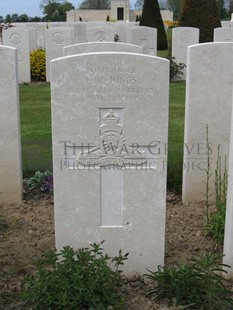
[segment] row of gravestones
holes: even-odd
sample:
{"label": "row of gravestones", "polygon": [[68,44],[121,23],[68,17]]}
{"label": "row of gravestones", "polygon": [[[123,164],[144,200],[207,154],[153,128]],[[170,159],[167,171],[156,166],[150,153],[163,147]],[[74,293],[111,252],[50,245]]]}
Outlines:
{"label": "row of gravestones", "polygon": [[[168,126],[169,76],[169,62],[164,59],[142,54],[119,52],[109,52],[106,47],[106,52],[88,53],[62,57],[51,62],[52,131],[53,137],[53,162],[56,235],[56,248],[60,249],[67,244],[77,247],[85,246],[90,243],[105,240],[105,249],[113,256],[119,248],[130,253],[129,263],[125,265],[125,273],[144,272],[146,267],[150,269],[163,264],[164,251],[166,193],[166,157]],[[203,200],[203,192],[205,191],[206,171],[210,152],[210,175],[214,175],[214,171],[220,146],[220,156],[229,158],[229,182],[225,240],[224,250],[226,263],[233,265],[232,228],[233,217],[232,213],[233,171],[233,140],[230,144],[232,103],[233,69],[233,43],[208,43],[188,47],[184,155],[183,188],[183,200],[187,202]],[[0,93],[1,110],[0,121],[0,202],[20,202],[22,197],[22,177],[20,143],[16,49],[8,47],[0,47],[1,88]],[[206,131],[208,124],[208,139],[211,151],[207,148]],[[214,187],[214,181],[210,180],[211,191]]]}
{"label": "row of gravestones", "polygon": [[[30,51],[44,45],[46,49],[46,80],[50,82],[50,60],[63,56],[63,47],[76,43],[85,42],[95,42],[97,41],[106,42],[104,41],[113,42],[116,31],[119,35],[119,42],[132,44],[142,46],[144,54],[156,55],[157,51],[157,30],[149,27],[138,27],[133,23],[124,23],[116,24],[117,26],[113,27],[114,23],[109,24],[99,23],[85,23],[87,24],[77,23],[69,24],[70,27],[62,28],[65,23],[53,23],[53,27],[45,30],[46,24],[33,23],[29,23],[27,29],[13,28],[3,32],[3,45],[10,46],[18,48],[19,83],[30,82],[31,78],[30,69]],[[173,29],[172,44],[172,56],[177,63],[183,63],[187,66],[187,47],[191,45],[199,43],[199,29],[188,27],[178,27]],[[218,42],[224,41],[233,42],[233,28],[216,28],[214,31],[214,41]],[[184,68],[182,79],[186,78],[186,71]],[[25,28],[27,24],[17,24],[17,28],[20,25]],[[38,28],[32,28],[33,25]],[[61,27],[57,28],[58,24]]]}
{"label": "row of gravestones", "polygon": [[[114,34],[116,30],[110,27],[105,26],[97,26],[91,23],[87,29],[87,35],[85,40],[81,38],[82,34],[79,27],[54,28],[44,29],[46,54],[46,80],[50,82],[50,60],[63,56],[63,47],[82,41],[95,42],[114,42]],[[3,31],[3,45],[7,46],[16,47],[18,50],[19,78],[19,82],[30,82],[31,77],[30,74],[30,51],[36,48],[36,33],[35,29],[30,29],[13,28]],[[132,44],[142,46],[144,53],[149,54],[156,55],[157,49],[157,30],[149,27],[137,27],[133,25],[127,28],[124,24],[124,28],[126,36],[126,41]],[[121,37],[120,33],[119,37]]]}

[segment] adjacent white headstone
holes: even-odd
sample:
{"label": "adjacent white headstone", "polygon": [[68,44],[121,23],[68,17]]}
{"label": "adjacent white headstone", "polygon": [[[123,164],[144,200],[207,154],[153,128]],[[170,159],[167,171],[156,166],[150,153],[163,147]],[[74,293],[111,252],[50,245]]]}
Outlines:
{"label": "adjacent white headstone", "polygon": [[73,28],[64,28],[61,27],[57,28],[51,28],[46,30],[45,33],[46,58],[46,81],[50,82],[50,61],[56,58],[62,57],[63,55],[63,47],[74,43],[74,32]]}
{"label": "adjacent white headstone", "polygon": [[17,75],[17,64],[16,49],[14,48],[4,46],[0,46],[0,70],[1,74],[0,79],[0,106],[1,110],[0,117],[0,203],[20,203],[22,199],[22,176],[21,153],[20,125],[19,108],[18,84]]}
{"label": "adjacent white headstone", "polygon": [[147,268],[154,270],[159,265],[164,265],[165,212],[166,198],[166,170],[165,168],[168,118],[169,62],[165,59],[137,54],[107,52],[103,53],[82,54],[60,58],[51,62],[51,74],[53,138],[53,164],[54,180],[56,248],[60,250],[63,246],[68,244],[76,248],[105,240],[104,249],[111,255],[117,255],[120,248],[124,253],[129,252],[129,261],[125,263],[124,270],[127,274],[135,272],[145,273]]}
{"label": "adjacent white headstone", "polygon": [[30,47],[29,34],[29,30],[14,27],[3,31],[3,45],[17,48],[18,53],[18,79],[19,83],[30,83],[31,79],[30,64]]}
{"label": "adjacent white headstone", "polygon": [[232,108],[231,123],[230,143],[229,160],[228,179],[227,200],[226,210],[225,223],[224,245],[223,253],[224,255],[223,259],[223,263],[228,265],[232,267],[226,271],[228,271],[227,277],[232,278],[233,278],[233,241],[232,243],[233,235],[233,127],[232,123],[233,117],[233,110]]}
{"label": "adjacent white headstone", "polygon": [[149,27],[139,26],[141,27],[134,27],[130,28],[129,37],[129,43],[136,45],[142,46],[145,54],[152,55],[154,56],[157,55],[157,29]]}
{"label": "adjacent white headstone", "polygon": [[130,44],[115,42],[89,42],[91,43],[86,43],[78,44],[67,46],[63,48],[63,52],[64,56],[72,55],[77,54],[83,53],[104,52],[108,51],[111,52],[118,52],[139,53],[143,53],[143,48],[140,46]]}
{"label": "adjacent white headstone", "polygon": [[214,42],[233,42],[233,28],[229,28],[231,27],[227,28],[215,28],[214,31]]}
{"label": "adjacent white headstone", "polygon": [[[210,173],[212,176],[209,182],[210,189],[210,193],[214,193],[214,177],[217,159],[217,148],[220,143],[220,153],[223,162],[225,156],[229,156],[229,147],[231,120],[233,73],[233,43],[207,43],[192,46],[188,48],[187,78],[186,99],[184,150],[183,190],[183,200],[186,202],[200,201],[205,199],[204,195],[206,187],[204,183],[206,180],[207,158],[208,150],[206,146],[206,127],[208,124],[208,134],[210,146]],[[210,199],[214,199],[213,195]]]}
{"label": "adjacent white headstone", "polygon": [[[177,27],[172,29],[172,57],[174,57],[174,61],[179,64],[180,63],[187,65],[187,47],[191,45],[198,44],[199,42],[199,30],[198,28],[188,27]],[[181,77],[181,79],[185,80],[186,76],[186,68],[184,68],[183,73]]]}

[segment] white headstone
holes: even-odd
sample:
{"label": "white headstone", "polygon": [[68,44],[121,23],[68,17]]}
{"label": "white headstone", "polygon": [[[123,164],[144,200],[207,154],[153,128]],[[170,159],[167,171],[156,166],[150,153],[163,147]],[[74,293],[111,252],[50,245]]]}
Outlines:
{"label": "white headstone", "polygon": [[30,51],[32,51],[36,49],[37,49],[37,32],[35,28],[31,27],[26,27],[28,28],[24,28],[29,30],[29,45]]}
{"label": "white headstone", "polygon": [[[183,191],[183,200],[186,202],[201,201],[205,199],[205,189],[207,162],[207,158],[208,150],[206,146],[206,127],[208,124],[208,135],[210,146],[210,173],[212,176],[209,182],[210,192],[214,193],[214,177],[217,159],[217,148],[220,143],[220,154],[222,158],[229,155],[229,146],[231,117],[233,74],[233,43],[207,43],[188,47],[186,102],[184,149]],[[214,199],[214,195],[210,198]]]}
{"label": "white headstone", "polygon": [[231,27],[231,22],[229,21],[221,21],[222,28],[223,27]]}
{"label": "white headstone", "polygon": [[129,43],[137,45],[142,46],[145,54],[152,55],[154,56],[157,55],[157,29],[149,27],[139,26],[141,27],[134,27],[130,28],[129,37]]}
{"label": "white headstone", "polygon": [[[198,28],[188,27],[177,27],[172,29],[172,57],[174,57],[174,61],[179,64],[180,63],[187,65],[187,47],[191,45],[198,44],[199,42],[199,30]],[[185,80],[186,76],[186,68],[184,68],[183,72],[183,76],[181,76],[181,79]]]}
{"label": "white headstone", "polygon": [[74,43],[76,44],[80,43],[84,43],[87,42],[87,27],[86,23],[82,22],[82,23],[80,22],[78,23],[74,23],[73,27],[74,29]]}
{"label": "white headstone", "polygon": [[134,45],[130,44],[115,42],[90,42],[88,43],[77,44],[73,45],[67,46],[63,48],[63,52],[64,56],[72,55],[77,54],[83,53],[104,52],[108,51],[113,52],[118,52],[139,53],[143,53],[143,50],[141,46]]}
{"label": "white headstone", "polygon": [[[225,223],[224,244],[223,255],[224,253],[223,262],[223,263],[228,265],[232,267],[226,271],[228,271],[227,277],[232,278],[233,278],[233,245],[232,241],[233,235],[233,185],[233,126],[232,124],[233,116],[232,114],[231,116],[231,123],[230,144],[229,159],[228,180],[227,199],[226,210]],[[232,113],[233,115],[233,110],[232,108]]]}
{"label": "white headstone", "polygon": [[53,159],[56,235],[56,248],[59,249],[68,244],[76,248],[105,240],[104,249],[111,255],[117,255],[120,248],[123,252],[129,252],[129,261],[125,263],[124,271],[128,273],[137,272],[145,273],[146,268],[153,269],[158,265],[164,263],[164,251],[166,188],[166,170],[163,166],[166,156],[164,149],[167,142],[168,113],[169,63],[166,59],[136,54],[107,52],[101,53],[83,54],[61,58],[51,62],[52,115],[53,127]]}
{"label": "white headstone", "polygon": [[51,28],[46,30],[45,33],[46,58],[46,81],[50,82],[50,61],[56,58],[62,57],[63,55],[63,47],[74,43],[74,32],[73,28],[64,28],[61,27],[57,28]]}
{"label": "white headstone", "polygon": [[18,79],[19,83],[30,83],[31,79],[30,64],[30,47],[29,34],[29,30],[14,27],[3,31],[3,45],[17,48],[18,52]]}
{"label": "white headstone", "polygon": [[227,28],[215,28],[214,31],[214,42],[233,42],[233,28],[229,28],[231,27]]}
{"label": "white headstone", "polygon": [[114,30],[110,27],[106,25],[107,26],[99,26],[96,24],[95,24],[87,27],[87,41],[90,42],[106,42],[104,41],[113,42],[114,40]]}
{"label": "white headstone", "polygon": [[16,49],[14,48],[4,46],[0,46],[0,70],[1,74],[0,79],[0,105],[1,109],[0,118],[0,203],[20,203],[22,199],[22,175],[21,152],[20,126],[19,107],[18,85],[17,74],[17,64]]}
{"label": "white headstone", "polygon": [[[28,29],[29,27],[32,28],[36,29],[36,48],[39,49],[44,49],[45,47],[44,36],[45,36],[44,32],[47,27],[47,23],[45,22],[27,22],[23,23],[13,23],[11,24],[17,28],[21,28]],[[30,34],[30,42],[31,40],[31,35],[33,34]],[[31,48],[30,49],[31,51]]]}

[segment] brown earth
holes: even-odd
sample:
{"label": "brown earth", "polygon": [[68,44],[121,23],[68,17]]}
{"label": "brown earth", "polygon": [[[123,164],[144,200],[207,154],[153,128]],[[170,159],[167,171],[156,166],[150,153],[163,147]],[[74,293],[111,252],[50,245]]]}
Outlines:
{"label": "brown earth", "polygon": [[[25,192],[25,199],[22,204],[18,204],[0,205],[0,309],[8,310],[15,309],[24,309],[19,300],[18,296],[24,277],[34,270],[34,263],[46,251],[54,248],[53,196],[50,194],[41,194],[37,192],[29,192]],[[166,249],[165,263],[169,265],[185,262],[196,253],[207,252],[221,252],[222,248],[205,235],[203,218],[204,208],[204,204],[183,204],[180,197],[170,192],[167,197]],[[122,294],[127,297],[127,309],[132,310],[145,310],[160,309],[166,310],[179,308],[168,308],[165,304],[157,303],[147,295],[148,284],[140,275],[136,275],[128,279],[122,289]]]}

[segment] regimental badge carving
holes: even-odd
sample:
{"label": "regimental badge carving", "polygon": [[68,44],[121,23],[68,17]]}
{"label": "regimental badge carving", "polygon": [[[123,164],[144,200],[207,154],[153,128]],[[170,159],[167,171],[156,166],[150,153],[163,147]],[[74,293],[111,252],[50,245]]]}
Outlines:
{"label": "regimental badge carving", "polygon": [[189,43],[192,37],[192,35],[190,31],[186,30],[185,30],[181,32],[180,37],[181,42],[185,43]]}
{"label": "regimental badge carving", "polygon": [[90,150],[84,152],[80,152],[77,158],[78,163],[84,165],[100,165],[98,166],[115,165],[121,166],[128,165],[137,165],[141,164],[146,163],[146,156],[145,152],[141,151],[136,148],[129,146],[123,133],[123,125],[119,124],[119,116],[109,109],[109,112],[103,116],[103,124],[99,128],[100,134],[98,138],[98,145]]}
{"label": "regimental badge carving", "polygon": [[99,31],[97,32],[96,32],[95,36],[95,40],[101,42],[108,40],[107,39],[107,34],[103,31]]}
{"label": "regimental badge carving", "polygon": [[64,34],[61,32],[57,32],[52,35],[52,39],[54,43],[54,44],[59,45],[64,44],[65,40]]}
{"label": "regimental badge carving", "polygon": [[9,39],[12,44],[12,45],[17,47],[17,46],[21,45],[22,41],[22,39],[21,35],[17,33],[12,33],[14,34],[11,34]]}

